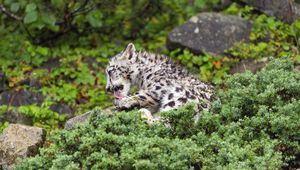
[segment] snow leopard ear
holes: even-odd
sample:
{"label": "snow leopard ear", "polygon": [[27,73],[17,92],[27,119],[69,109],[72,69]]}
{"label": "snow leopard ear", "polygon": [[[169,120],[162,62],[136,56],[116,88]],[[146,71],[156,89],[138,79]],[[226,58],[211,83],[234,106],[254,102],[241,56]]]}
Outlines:
{"label": "snow leopard ear", "polygon": [[128,58],[130,60],[132,58],[136,51],[135,47],[133,43],[129,43],[126,48],[123,52],[122,56]]}

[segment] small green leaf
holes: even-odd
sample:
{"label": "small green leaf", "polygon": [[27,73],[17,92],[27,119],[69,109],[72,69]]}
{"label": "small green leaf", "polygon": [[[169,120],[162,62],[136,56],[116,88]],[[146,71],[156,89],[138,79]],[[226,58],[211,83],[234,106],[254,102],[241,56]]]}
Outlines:
{"label": "small green leaf", "polygon": [[27,5],[26,6],[25,12],[27,13],[31,13],[29,12],[35,11],[36,7],[37,7],[36,4],[32,3],[31,3]]}
{"label": "small green leaf", "polygon": [[44,47],[37,47],[37,49],[36,49],[38,53],[44,56],[47,56],[49,51],[49,49]]}
{"label": "small green leaf", "polygon": [[24,18],[24,22],[25,24],[29,24],[37,20],[37,17],[38,15],[36,11],[32,11],[32,12],[27,13]]}
{"label": "small green leaf", "polygon": [[39,21],[34,23],[34,27],[38,28],[40,30],[44,28],[45,26],[45,25],[42,21],[38,20]]}
{"label": "small green leaf", "polygon": [[283,49],[287,51],[291,49],[290,48],[288,44],[284,44],[286,45],[283,45]]}
{"label": "small green leaf", "polygon": [[54,15],[47,13],[46,13],[42,15],[42,18],[43,22],[51,26],[54,26],[56,22],[56,19]]}
{"label": "small green leaf", "polygon": [[12,0],[4,0],[4,4],[7,5],[12,3]]}
{"label": "small green leaf", "polygon": [[101,27],[102,25],[102,13],[98,11],[97,12],[93,12],[87,15],[87,17],[86,17],[88,21],[91,25],[91,26],[96,27]]}
{"label": "small green leaf", "polygon": [[260,51],[264,50],[267,46],[268,44],[264,42],[260,42],[258,45]]}
{"label": "small green leaf", "polygon": [[55,32],[59,31],[59,29],[60,27],[56,25],[52,26],[49,26],[49,29]]}
{"label": "small green leaf", "polygon": [[51,4],[58,8],[63,8],[64,6],[64,1],[62,0],[51,0]]}
{"label": "small green leaf", "polygon": [[12,3],[10,7],[10,10],[13,12],[17,12],[18,11],[20,7],[19,3],[15,2],[17,3]]}

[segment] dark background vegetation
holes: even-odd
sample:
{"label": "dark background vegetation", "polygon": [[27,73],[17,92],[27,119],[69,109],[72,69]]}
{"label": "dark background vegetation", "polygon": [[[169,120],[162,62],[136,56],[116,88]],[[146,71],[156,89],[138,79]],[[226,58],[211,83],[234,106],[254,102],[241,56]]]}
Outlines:
{"label": "dark background vegetation", "polygon": [[[148,133],[161,134],[157,138],[162,138],[158,148],[164,150],[163,146],[168,145],[176,150],[174,158],[167,159],[161,164],[166,164],[175,160],[181,160],[182,156],[186,156],[188,160],[168,168],[195,166],[211,167],[244,168],[257,168],[276,169],[280,167],[299,167],[299,134],[297,130],[300,124],[294,121],[299,119],[299,73],[294,73],[292,66],[300,63],[299,49],[300,45],[300,20],[288,24],[260,13],[251,7],[236,3],[225,4],[220,0],[136,0],[103,0],[99,1],[85,0],[74,1],[54,0],[41,1],[35,0],[0,0],[0,131],[10,123],[20,122],[45,128],[49,130],[60,128],[67,119],[90,110],[97,106],[105,108],[111,105],[112,97],[104,91],[106,81],[104,70],[110,56],[120,52],[130,42],[134,42],[138,49],[144,49],[165,54],[184,65],[202,80],[210,81],[219,88],[223,106],[216,106],[213,116],[206,113],[201,126],[192,131],[195,135],[181,136],[181,126],[176,131],[159,127],[157,131],[142,126],[140,131],[142,135],[123,133],[127,138],[128,143],[133,146],[133,151],[126,149],[127,154],[134,152],[139,153],[138,148],[144,144],[143,138],[151,138],[149,146],[158,139]],[[221,56],[214,56],[210,54],[195,55],[188,50],[168,51],[165,46],[168,33],[194,15],[204,11],[215,11],[228,15],[236,15],[253,22],[253,26],[249,43],[238,43]],[[284,57],[286,61],[282,61],[272,65],[269,71],[262,72],[256,77],[249,73],[231,78],[228,83],[224,83],[231,66],[243,59],[261,59],[266,57],[279,58]],[[45,162],[49,160],[60,160],[76,167],[82,167],[84,163],[77,160],[75,153],[77,146],[70,145],[75,151],[52,157],[46,157],[52,154],[50,149],[37,158]],[[141,154],[128,158],[129,162],[116,162],[110,167],[118,168],[127,165],[143,168],[156,167],[157,163],[133,161],[143,159],[145,155]],[[116,154],[115,150],[103,148],[109,152],[99,152],[92,149],[87,155],[97,152],[94,157],[86,160],[86,167],[91,168],[98,157]],[[91,126],[87,125],[87,131],[80,129],[70,132],[76,134],[87,134],[90,139],[91,129],[102,125]],[[39,162],[32,159],[20,166],[40,166],[29,163]],[[121,121],[111,125],[107,117],[108,126],[123,127]],[[60,149],[69,144],[64,143],[52,147]],[[110,164],[104,161],[104,165],[95,166],[95,168],[104,168]],[[143,139],[139,142],[132,144],[134,137]],[[118,143],[119,148],[126,147],[127,143]],[[159,159],[149,153],[147,157]],[[183,142],[181,146],[177,146],[176,141]],[[164,142],[163,135],[170,136]],[[134,119],[125,113],[129,118],[125,122]],[[96,142],[103,142],[101,136]],[[180,155],[182,149],[187,155]],[[46,165],[55,167],[51,162]],[[17,115],[10,119],[8,115]],[[135,127],[130,122],[128,127]],[[117,142],[121,139],[112,137]],[[109,135],[111,129],[106,131]],[[232,142],[236,138],[236,143]]]}

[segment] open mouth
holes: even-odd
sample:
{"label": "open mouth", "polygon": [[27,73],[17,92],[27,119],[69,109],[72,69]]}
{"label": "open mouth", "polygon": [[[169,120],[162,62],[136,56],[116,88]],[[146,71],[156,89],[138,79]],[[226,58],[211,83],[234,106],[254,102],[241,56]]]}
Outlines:
{"label": "open mouth", "polygon": [[124,97],[121,93],[124,87],[125,86],[121,85],[119,86],[115,86],[113,89],[114,97],[119,100],[123,98]]}
{"label": "open mouth", "polygon": [[115,91],[114,92],[114,97],[119,100],[123,98],[125,96],[122,96],[121,91],[122,90],[117,90]]}

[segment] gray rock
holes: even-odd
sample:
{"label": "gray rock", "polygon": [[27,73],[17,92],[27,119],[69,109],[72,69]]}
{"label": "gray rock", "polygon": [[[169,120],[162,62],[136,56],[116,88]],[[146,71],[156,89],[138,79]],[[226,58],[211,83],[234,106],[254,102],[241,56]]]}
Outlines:
{"label": "gray rock", "polygon": [[91,111],[90,111],[86,113],[75,117],[70,119],[65,123],[64,128],[65,130],[69,130],[80,124],[87,122],[88,120],[91,116],[93,112]]}
{"label": "gray rock", "polygon": [[55,103],[51,105],[50,108],[51,110],[60,114],[66,114],[69,118],[74,116],[74,112],[71,107],[63,103]]}
{"label": "gray rock", "polygon": [[9,91],[5,91],[0,94],[0,105],[4,105],[19,106],[34,104],[36,104],[40,105],[43,101],[45,97],[41,96],[43,95],[39,93],[35,93],[28,90],[18,90],[20,91],[15,90],[11,90]]}
{"label": "gray rock", "polygon": [[[65,130],[69,130],[75,127],[80,124],[84,123],[88,121],[92,114],[97,113],[97,111],[93,110],[88,112],[87,112],[83,114],[70,119],[65,123],[64,128]],[[107,108],[101,111],[104,113],[107,114],[112,114],[117,111],[115,107],[110,107],[108,108]]]}
{"label": "gray rock", "polygon": [[8,111],[2,114],[0,114],[0,122],[6,122],[6,121],[10,123],[14,123],[26,125],[33,125],[32,119],[31,118],[26,116],[25,114],[18,112],[14,110],[9,110],[11,111]]}
{"label": "gray rock", "polygon": [[295,68],[296,71],[300,71],[300,65],[296,65]]}
{"label": "gray rock", "polygon": [[[222,11],[228,8],[233,2],[233,0],[220,0],[217,4],[213,4],[212,9],[214,11]],[[192,4],[190,5],[194,5],[196,4]]]}
{"label": "gray rock", "polygon": [[32,127],[23,125],[15,124],[10,124],[3,132],[0,137],[0,165],[1,165],[3,169],[8,170],[12,169],[14,163],[16,163],[16,158],[25,158],[29,156],[33,156],[38,153],[38,148],[43,145],[45,139],[46,133],[44,129],[36,127]]}
{"label": "gray rock", "polygon": [[240,18],[235,16],[224,16],[220,14],[216,13],[201,13],[191,18],[184,24],[174,29],[169,34],[167,40],[167,47],[169,50],[173,50],[177,48],[186,48],[190,49],[193,53],[200,54],[206,52],[214,54],[222,54],[225,49],[232,47],[234,43],[245,40],[247,41],[251,31],[252,25],[251,23]]}
{"label": "gray rock", "polygon": [[4,91],[6,87],[6,83],[7,81],[4,73],[0,71],[0,92]]}
{"label": "gray rock", "polygon": [[281,20],[285,22],[290,23],[297,19],[300,19],[300,4],[299,4],[293,0],[240,0],[240,1],[252,6],[256,9],[270,16],[272,16],[276,17]]}
{"label": "gray rock", "polygon": [[[40,93],[33,92],[29,90],[8,90],[10,91],[5,91],[1,93],[0,94],[0,105],[20,106],[35,104],[39,106],[44,102],[45,96],[44,96]],[[67,114],[67,116],[72,117],[74,112],[71,107],[63,103],[55,103],[50,106],[50,110],[57,112],[61,114]],[[9,117],[16,117],[16,116],[20,117],[21,116],[18,112],[19,115],[16,115],[17,113],[6,112],[8,113],[4,113],[9,116],[8,114],[16,114]],[[13,123],[23,123],[19,121],[9,121],[12,119],[6,119],[8,120],[4,120]],[[1,116],[0,119],[1,121]],[[2,118],[3,119],[3,115]]]}
{"label": "gray rock", "polygon": [[254,73],[258,71],[263,68],[266,64],[267,63],[267,59],[266,59],[259,61],[251,59],[244,59],[242,60],[231,67],[230,72],[231,74],[240,73],[244,73],[246,71],[252,71],[250,72]]}

